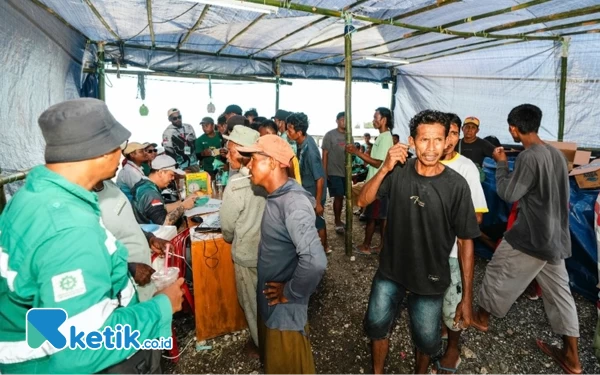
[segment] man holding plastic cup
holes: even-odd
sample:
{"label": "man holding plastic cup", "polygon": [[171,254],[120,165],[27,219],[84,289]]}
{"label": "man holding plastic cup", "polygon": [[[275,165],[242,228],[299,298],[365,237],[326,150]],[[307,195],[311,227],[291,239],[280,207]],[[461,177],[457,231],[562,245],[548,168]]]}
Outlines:
{"label": "man holding plastic cup", "polygon": [[96,350],[87,350],[80,347],[57,349],[47,341],[35,348],[28,345],[27,335],[28,315],[32,308],[62,309],[68,315],[62,325],[78,332],[101,332],[119,325],[129,325],[132,331],[139,331],[138,341],[170,337],[173,313],[181,310],[183,296],[181,279],[162,290],[147,302],[140,302],[127,268],[128,250],[104,227],[97,196],[91,189],[99,182],[114,177],[123,150],[131,133],[112,116],[104,102],[88,97],[55,104],[41,114],[38,121],[45,140],[45,164],[31,169],[24,186],[11,199],[0,218],[0,307],[0,373],[153,373],[152,350],[138,350],[133,347],[113,350],[103,346]]}

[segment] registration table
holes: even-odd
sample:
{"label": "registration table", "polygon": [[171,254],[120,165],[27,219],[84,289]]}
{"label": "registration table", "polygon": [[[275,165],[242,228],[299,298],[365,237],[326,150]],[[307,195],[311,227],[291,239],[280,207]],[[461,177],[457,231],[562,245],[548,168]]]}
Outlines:
{"label": "registration table", "polygon": [[231,253],[231,245],[225,242],[220,232],[195,233],[193,228],[197,225],[190,220],[188,224],[190,228],[191,250],[195,307],[196,336],[198,341],[209,339],[232,332],[241,330],[247,327],[246,320],[237,298],[234,269]]}

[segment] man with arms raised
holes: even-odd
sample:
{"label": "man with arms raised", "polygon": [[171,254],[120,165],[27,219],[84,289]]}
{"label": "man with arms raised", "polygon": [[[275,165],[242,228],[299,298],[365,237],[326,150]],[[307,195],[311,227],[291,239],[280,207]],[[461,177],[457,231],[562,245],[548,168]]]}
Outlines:
{"label": "man with arms raised", "polygon": [[[351,144],[346,146],[347,152],[354,154],[361,158],[367,166],[368,170],[367,176],[365,181],[369,181],[377,172],[381,167],[388,151],[393,145],[393,139],[390,131],[394,127],[391,110],[381,107],[376,109],[373,119],[373,126],[381,133],[374,144],[369,147],[366,152],[362,152],[357,149]],[[386,225],[386,221],[388,210],[388,198],[373,200],[365,209],[364,215],[369,219],[365,228],[365,235],[363,243],[357,247],[358,254],[372,254],[371,243],[373,235],[375,231],[376,224],[380,226],[381,244],[372,252],[379,253],[383,244],[383,239]],[[365,140],[369,146],[370,136],[367,138],[365,133]]]}
{"label": "man with arms raised", "polygon": [[473,326],[484,332],[488,331],[490,314],[502,319],[534,278],[542,289],[544,308],[553,331],[563,337],[563,348],[559,349],[537,340],[538,347],[557,362],[565,372],[577,374],[582,372],[578,354],[579,323],[575,304],[569,285],[569,278],[564,261],[571,256],[571,241],[569,229],[569,185],[566,159],[560,151],[542,141],[538,135],[542,114],[539,108],[530,104],[523,104],[512,109],[508,116],[509,131],[515,142],[522,142],[525,149],[517,157],[513,172],[509,173],[507,158],[502,147],[496,148],[493,155],[497,163],[496,180],[498,196],[507,202],[519,201],[518,218],[510,229],[504,234],[504,238],[488,264],[479,294],[479,309],[473,320]]}
{"label": "man with arms raised", "polygon": [[457,308],[455,319],[462,329],[470,325],[473,267],[473,238],[480,236],[468,184],[459,174],[439,162],[444,150],[449,129],[448,117],[444,113],[426,110],[411,118],[409,144],[416,152],[416,158],[407,159],[409,146],[399,143],[390,149],[380,169],[363,188],[358,199],[361,207],[377,199],[389,198],[389,216],[391,225],[384,238],[384,246],[380,255],[379,268],[374,277],[364,324],[366,333],[372,342],[373,373],[383,373],[389,345],[389,336],[403,300],[409,291],[408,309],[413,340],[416,350],[415,373],[426,373],[431,357],[438,355],[442,348],[440,327],[444,294],[450,283],[450,270],[448,259],[456,238],[460,242],[458,255],[464,289],[461,302]]}

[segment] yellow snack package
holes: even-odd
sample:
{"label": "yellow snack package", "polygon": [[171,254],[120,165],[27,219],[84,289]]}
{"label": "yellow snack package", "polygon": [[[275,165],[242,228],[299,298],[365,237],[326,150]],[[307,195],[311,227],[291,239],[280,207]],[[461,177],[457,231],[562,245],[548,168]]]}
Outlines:
{"label": "yellow snack package", "polygon": [[196,194],[200,193],[208,195],[212,194],[210,175],[206,172],[200,172],[196,173],[186,173],[186,189],[187,194]]}

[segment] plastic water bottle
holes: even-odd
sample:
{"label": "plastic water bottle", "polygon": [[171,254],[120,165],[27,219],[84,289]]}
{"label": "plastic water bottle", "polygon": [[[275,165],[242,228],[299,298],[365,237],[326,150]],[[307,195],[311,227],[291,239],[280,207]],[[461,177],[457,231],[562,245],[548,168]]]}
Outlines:
{"label": "plastic water bottle", "polygon": [[222,199],[223,189],[223,175],[221,170],[220,169],[217,173],[215,178],[216,182],[216,187],[217,199]]}

